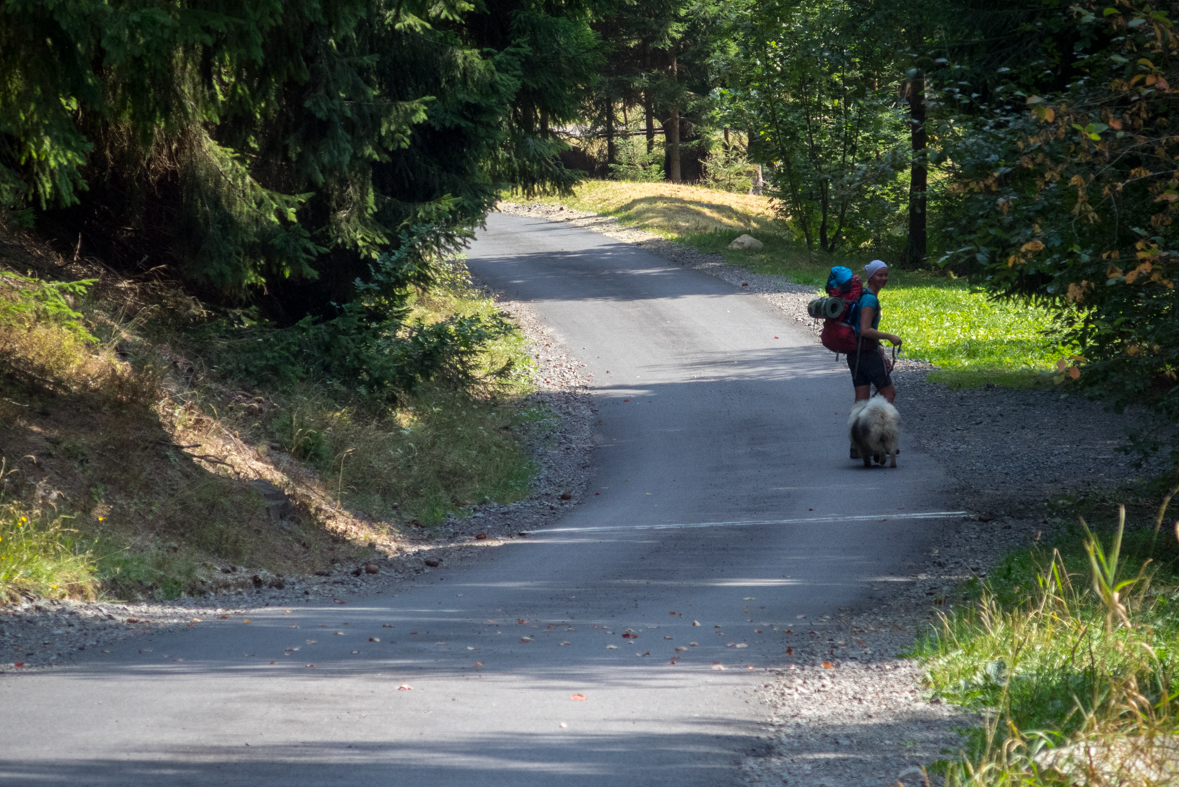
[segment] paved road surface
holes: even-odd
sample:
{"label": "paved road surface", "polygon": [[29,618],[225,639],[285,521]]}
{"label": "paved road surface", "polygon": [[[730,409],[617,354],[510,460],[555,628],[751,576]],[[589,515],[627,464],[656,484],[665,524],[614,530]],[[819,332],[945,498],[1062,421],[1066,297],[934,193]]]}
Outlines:
{"label": "paved road surface", "polygon": [[56,671],[0,679],[0,784],[343,785],[728,785],[738,781],[738,760],[756,749],[757,706],[750,693],[782,658],[781,628],[864,602],[870,584],[904,579],[904,563],[945,520],[903,517],[942,509],[943,474],[933,461],[906,444],[899,471],[865,470],[848,461],[843,426],[851,390],[847,374],[760,298],[598,234],[527,218],[493,215],[469,254],[476,275],[531,305],[594,376],[599,409],[590,497],[552,530],[491,550],[456,570],[436,571],[395,596],[263,612],[238,620],[135,640]]}

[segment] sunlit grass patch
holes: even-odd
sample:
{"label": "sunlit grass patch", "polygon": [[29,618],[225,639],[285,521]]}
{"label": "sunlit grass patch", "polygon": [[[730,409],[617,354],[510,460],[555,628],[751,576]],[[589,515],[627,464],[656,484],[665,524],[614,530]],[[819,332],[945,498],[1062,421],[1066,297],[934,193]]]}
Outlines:
{"label": "sunlit grass patch", "polygon": [[69,520],[52,512],[43,512],[14,503],[0,503],[0,603],[8,603],[24,597],[63,598],[77,597],[94,598],[98,589],[93,558],[86,546],[69,525]]}
{"label": "sunlit grass patch", "polygon": [[756,235],[772,233],[774,221],[770,200],[765,197],[740,194],[684,184],[589,180],[577,185],[574,196],[539,198],[540,202],[563,205],[573,209],[617,217],[623,224],[640,226],[649,231],[670,237],[724,230],[752,233]]}
{"label": "sunlit grass patch", "polygon": [[[895,276],[881,295],[884,329],[901,337],[908,356],[930,361],[945,371],[946,381],[962,386],[988,382],[1030,384],[1039,372],[1045,372],[1067,352],[1049,339],[1054,322],[1048,309],[1026,304],[996,302],[956,281],[914,274]],[[962,373],[955,380],[953,373]]]}

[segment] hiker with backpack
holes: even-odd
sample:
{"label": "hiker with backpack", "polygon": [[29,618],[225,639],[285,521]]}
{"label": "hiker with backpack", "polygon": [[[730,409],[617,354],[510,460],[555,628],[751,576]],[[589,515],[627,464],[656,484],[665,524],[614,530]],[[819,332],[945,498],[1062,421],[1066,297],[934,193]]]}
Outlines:
{"label": "hiker with backpack", "polygon": [[893,347],[900,348],[902,341],[898,336],[880,331],[881,307],[878,293],[888,284],[888,265],[880,260],[874,260],[864,267],[867,287],[858,300],[854,325],[859,338],[856,349],[847,356],[849,369],[852,373],[856,401],[870,399],[872,387],[891,404],[895,401],[896,391],[891,379],[891,364],[887,358],[881,345],[882,340],[890,342]]}
{"label": "hiker with backpack", "polygon": [[[892,364],[884,353],[881,341],[888,341],[897,349],[903,344],[899,336],[879,331],[882,310],[878,294],[888,284],[888,265],[880,260],[874,260],[865,267],[867,286],[848,268],[839,265],[832,268],[826,286],[828,297],[816,299],[808,304],[808,311],[813,317],[825,320],[820,339],[823,346],[837,354],[845,354],[852,376],[856,402],[865,402],[872,398],[872,387],[890,406],[896,398],[896,391],[891,379]],[[850,458],[862,458],[853,443]]]}

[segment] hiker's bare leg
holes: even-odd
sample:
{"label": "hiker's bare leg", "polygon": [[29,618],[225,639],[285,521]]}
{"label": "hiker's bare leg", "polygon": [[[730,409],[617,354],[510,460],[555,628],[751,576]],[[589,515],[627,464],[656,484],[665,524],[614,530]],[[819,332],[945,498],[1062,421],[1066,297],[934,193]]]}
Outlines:
{"label": "hiker's bare leg", "polygon": [[[880,396],[884,397],[890,404],[893,403],[896,397],[896,393],[895,386],[890,384],[877,392]],[[859,398],[859,388],[856,389],[857,395],[857,401]],[[866,395],[864,398],[868,398]]]}
{"label": "hiker's bare leg", "polygon": [[855,401],[861,401],[868,400],[871,396],[871,385],[865,385],[863,386],[855,386]]}

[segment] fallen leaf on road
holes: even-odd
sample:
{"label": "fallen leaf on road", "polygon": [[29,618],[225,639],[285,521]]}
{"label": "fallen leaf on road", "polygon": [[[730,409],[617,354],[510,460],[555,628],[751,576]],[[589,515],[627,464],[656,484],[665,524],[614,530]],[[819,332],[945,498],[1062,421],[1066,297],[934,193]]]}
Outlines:
{"label": "fallen leaf on road", "polygon": [[785,651],[786,655],[794,655],[794,651],[793,647],[787,647]]}
{"label": "fallen leaf on road", "polygon": [[563,723],[559,723],[559,727],[562,728],[567,728],[568,725],[566,723],[562,722]]}
{"label": "fallen leaf on road", "polygon": [[646,651],[648,652],[638,653],[636,651],[636,655],[640,657],[645,657],[650,655],[650,651]]}
{"label": "fallen leaf on road", "polygon": [[480,649],[477,647],[471,646],[467,646],[467,650],[470,651],[477,651]]}
{"label": "fallen leaf on road", "polygon": [[398,687],[398,691],[412,691],[413,687],[407,684],[403,684]]}
{"label": "fallen leaf on road", "polygon": [[834,665],[826,661],[822,661],[822,667],[825,669],[830,669],[834,668]]}
{"label": "fallen leaf on road", "polygon": [[487,538],[487,534],[485,532],[481,532],[477,534],[476,535],[476,539],[479,540],[484,540]]}
{"label": "fallen leaf on road", "polygon": [[760,629],[754,629],[754,633],[757,633],[760,634],[764,632]]}
{"label": "fallen leaf on road", "polygon": [[483,666],[483,662],[479,661],[478,661],[473,665],[476,667],[481,667]]}
{"label": "fallen leaf on road", "polygon": [[385,628],[393,628],[396,626],[389,624],[382,624],[382,627]]}
{"label": "fallen leaf on road", "polygon": [[307,640],[306,639],[305,644],[315,644],[318,642],[315,640]]}
{"label": "fallen leaf on road", "polygon": [[700,626],[701,624],[697,621],[694,620],[692,625],[696,627]]}
{"label": "fallen leaf on road", "polygon": [[381,639],[374,637],[370,637],[368,641],[371,642],[375,642],[379,643]]}
{"label": "fallen leaf on road", "polygon": [[606,649],[616,649],[619,647],[616,645],[610,644],[606,646]]}
{"label": "fallen leaf on road", "polygon": [[243,621],[242,622],[247,624],[251,622],[250,619],[243,619]]}
{"label": "fallen leaf on road", "polygon": [[720,663],[714,662],[710,669],[720,671],[726,670],[726,667]]}
{"label": "fallen leaf on road", "polygon": [[220,619],[227,619],[230,617],[227,615],[222,615],[221,614]]}
{"label": "fallen leaf on road", "polygon": [[689,648],[685,647],[680,646],[682,647],[676,647],[675,650],[677,652],[683,652],[687,650]]}
{"label": "fallen leaf on road", "polygon": [[523,619],[517,619],[517,623],[520,625],[527,624],[528,622],[527,620]]}
{"label": "fallen leaf on road", "polygon": [[664,636],[664,640],[672,640],[673,638],[674,637],[668,636]]}
{"label": "fallen leaf on road", "polygon": [[694,642],[690,642],[689,645],[689,647],[696,647],[698,643]]}
{"label": "fallen leaf on road", "polygon": [[520,640],[521,643],[528,643],[532,641],[532,637],[522,637]]}
{"label": "fallen leaf on road", "polygon": [[629,638],[631,639],[639,637],[636,633],[630,632],[625,632],[621,635],[623,639],[624,638]]}
{"label": "fallen leaf on road", "polygon": [[585,695],[578,693],[570,695],[570,699],[574,701],[585,701],[588,699]]}
{"label": "fallen leaf on road", "polygon": [[13,666],[18,668],[26,666],[24,662],[15,662]]}
{"label": "fallen leaf on road", "polygon": [[305,665],[308,668],[313,668],[315,667],[314,663],[309,663]]}
{"label": "fallen leaf on road", "polygon": [[571,645],[571,642],[567,641],[563,641],[558,645],[561,646],[567,646]]}

